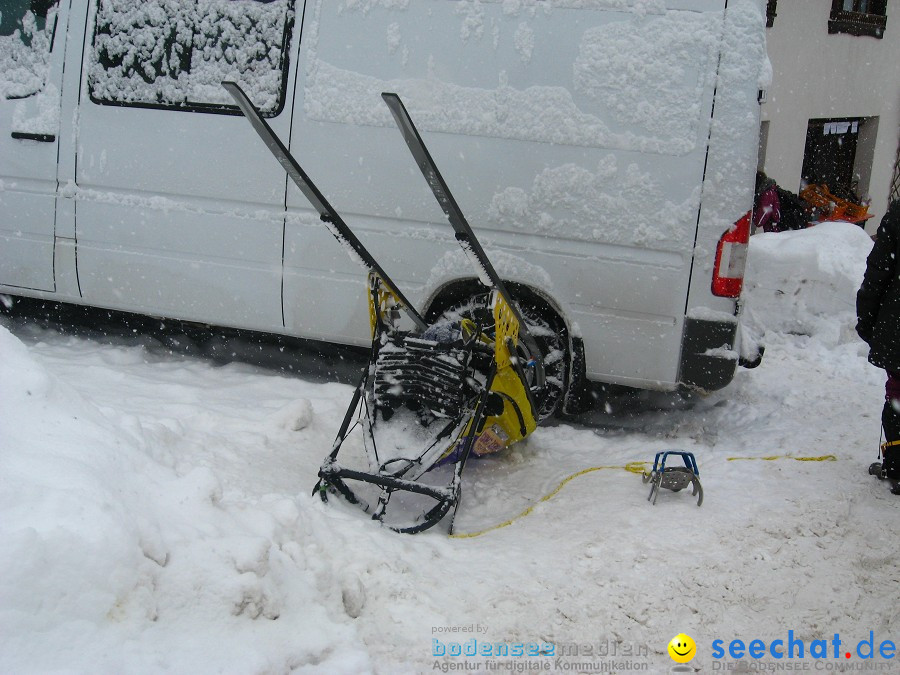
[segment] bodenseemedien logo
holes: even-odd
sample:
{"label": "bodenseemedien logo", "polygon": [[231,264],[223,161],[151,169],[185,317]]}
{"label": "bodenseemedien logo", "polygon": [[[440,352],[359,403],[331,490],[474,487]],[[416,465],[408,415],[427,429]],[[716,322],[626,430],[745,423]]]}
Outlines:
{"label": "bodenseemedien logo", "polygon": [[696,654],[696,643],[691,637],[683,633],[680,633],[672,638],[668,644],[668,652],[673,661],[680,664],[687,663],[693,659]]}

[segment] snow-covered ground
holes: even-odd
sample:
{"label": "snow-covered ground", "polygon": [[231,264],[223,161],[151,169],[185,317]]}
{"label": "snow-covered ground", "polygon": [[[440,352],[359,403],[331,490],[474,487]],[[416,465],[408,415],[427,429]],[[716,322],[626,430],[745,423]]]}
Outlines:
{"label": "snow-covered ground", "polygon": [[[665,648],[682,631],[698,643],[692,670],[758,669],[802,663],[798,660],[713,658],[713,640],[763,640],[829,640],[828,659],[805,661],[811,670],[867,666],[900,673],[900,659],[877,655],[882,640],[900,642],[899,499],[865,471],[876,457],[884,376],[866,363],[866,347],[854,336],[854,296],[872,243],[858,227],[834,222],[801,231],[752,237],[746,315],[764,334],[767,355],[757,370],[740,370],[730,387],[686,406],[658,396],[596,412],[590,426],[561,423],[543,429],[505,454],[469,464],[457,532],[479,532],[519,514],[580,470],[607,467],[576,476],[524,518],[474,538],[450,538],[436,529],[415,537],[395,534],[368,521],[359,511],[310,497],[318,465],[328,451],[352,391],[347,384],[317,382],[247,365],[224,365],[170,351],[146,338],[85,339],[36,327],[19,319],[0,318],[0,672],[384,673],[465,670],[496,672],[668,671],[674,664]],[[697,456],[706,499],[699,509],[690,494],[663,491],[654,507],[638,475],[619,468],[665,449],[687,449]],[[454,646],[492,650],[531,643],[552,649],[554,656],[451,656]],[[855,648],[872,630],[877,658],[863,661]],[[835,633],[842,639],[840,659],[831,653]]]}

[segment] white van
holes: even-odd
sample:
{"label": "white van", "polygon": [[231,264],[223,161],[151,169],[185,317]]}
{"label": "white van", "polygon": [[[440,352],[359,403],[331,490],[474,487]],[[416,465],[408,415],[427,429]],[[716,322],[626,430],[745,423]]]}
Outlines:
{"label": "white van", "polygon": [[364,274],[348,257],[233,104],[220,81],[238,81],[321,190],[423,315],[433,317],[481,290],[379,94],[399,93],[490,258],[528,313],[560,347],[555,375],[569,392],[569,410],[583,381],[659,390],[723,388],[733,377],[739,354],[739,302],[755,172],[759,119],[757,94],[766,69],[763,0],[58,0],[0,0],[0,292],[237,328],[362,346],[369,340]]}

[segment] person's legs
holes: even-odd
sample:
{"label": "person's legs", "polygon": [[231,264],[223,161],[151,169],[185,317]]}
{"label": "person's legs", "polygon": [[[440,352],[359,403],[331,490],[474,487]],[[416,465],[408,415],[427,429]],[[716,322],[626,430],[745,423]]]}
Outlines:
{"label": "person's legs", "polygon": [[894,371],[887,371],[886,393],[884,406],[882,414],[882,421],[885,437],[885,442],[882,449],[885,476],[896,480],[900,478],[900,372]]}

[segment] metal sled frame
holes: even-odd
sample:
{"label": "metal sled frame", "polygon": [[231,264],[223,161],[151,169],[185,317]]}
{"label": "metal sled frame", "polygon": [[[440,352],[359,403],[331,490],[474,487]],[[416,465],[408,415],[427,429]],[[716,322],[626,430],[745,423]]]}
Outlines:
{"label": "metal sled frame", "polygon": [[[643,483],[652,483],[648,500],[655,504],[661,487],[677,492],[690,485],[692,486],[692,496],[698,496],[697,506],[702,505],[703,493],[699,478],[699,471],[693,453],[682,451],[663,451],[656,454],[653,467],[650,473],[643,473]],[[666,467],[666,460],[671,455],[681,456],[685,466]]]}
{"label": "metal sled frame", "polygon": [[[496,372],[496,363],[492,358],[483,389],[478,392],[473,406],[465,406],[462,412],[454,417],[432,422],[442,427],[432,442],[414,457],[383,462],[378,452],[377,430],[379,414],[373,379],[374,369],[384,337],[397,331],[389,320],[390,308],[376,306],[372,348],[369,362],[355,391],[329,455],[319,470],[319,480],[312,492],[327,501],[329,493],[337,493],[350,503],[358,506],[371,515],[374,520],[383,521],[391,497],[399,490],[419,494],[435,500],[435,505],[421,516],[420,522],[404,527],[388,525],[397,532],[413,534],[429,529],[443,520],[452,511],[448,529],[452,534],[453,518],[459,505],[462,473],[474,447],[477,435],[487,419],[486,406]],[[363,471],[342,467],[338,461],[338,455],[344,442],[357,427],[361,427],[370,471]],[[442,487],[423,484],[417,480],[441,460],[452,453],[455,457],[453,475],[448,485]],[[368,483],[382,488],[377,503],[372,505],[360,498],[348,483],[354,481]],[[385,297],[376,276],[370,276],[370,308]],[[483,349],[480,330],[469,342],[469,350]]]}
{"label": "metal sled frame", "polygon": [[[373,519],[383,521],[391,496],[400,491],[427,496],[437,503],[409,527],[389,526],[398,532],[417,533],[434,526],[452,511],[449,530],[459,504],[462,472],[488,422],[494,420],[506,434],[493,444],[503,447],[528,435],[536,426],[536,396],[544,391],[545,381],[542,355],[504,284],[487,257],[438,170],[398,95],[382,94],[418,166],[454,230],[459,243],[483,284],[493,292],[493,338],[487,335],[484,326],[476,326],[466,343],[470,354],[463,368],[470,368],[473,354],[480,350],[480,362],[488,367],[470,372],[463,390],[472,394],[456,413],[442,418],[441,401],[429,413],[438,413],[429,424],[444,425],[423,450],[413,457],[382,460],[378,451],[379,404],[375,372],[382,346],[393,338],[414,336],[424,351],[441,352],[440,344],[420,337],[431,327],[406,298],[315,185],[253,105],[243,90],[235,82],[222,82],[254,129],[317,212],[332,234],[369,273],[369,302],[373,341],[369,364],[364,370],[330,452],[319,471],[319,479],[313,491],[326,500],[329,493],[336,493],[371,514]],[[341,467],[337,457],[346,438],[359,426],[362,430],[369,471]],[[417,480],[438,463],[454,463],[453,477],[446,486],[425,485]],[[377,504],[369,506],[347,483],[354,481],[375,485],[381,489]],[[533,381],[530,385],[516,348],[520,338],[528,352]],[[415,333],[399,331],[393,318],[402,311],[414,323]]]}

